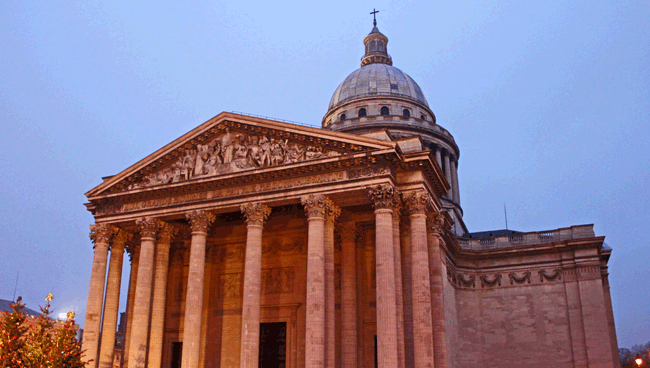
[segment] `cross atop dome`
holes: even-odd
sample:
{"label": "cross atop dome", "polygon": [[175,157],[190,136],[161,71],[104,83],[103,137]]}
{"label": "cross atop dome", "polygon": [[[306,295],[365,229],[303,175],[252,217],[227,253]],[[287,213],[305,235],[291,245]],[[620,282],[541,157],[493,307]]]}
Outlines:
{"label": "cross atop dome", "polygon": [[376,13],[380,12],[379,11],[375,11],[377,10],[373,8],[373,12],[369,13],[373,15],[373,25],[375,28],[377,24],[376,19]]}

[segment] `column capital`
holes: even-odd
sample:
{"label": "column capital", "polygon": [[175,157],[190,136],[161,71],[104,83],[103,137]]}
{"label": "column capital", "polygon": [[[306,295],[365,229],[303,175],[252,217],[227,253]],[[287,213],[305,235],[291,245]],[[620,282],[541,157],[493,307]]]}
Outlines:
{"label": "column capital", "polygon": [[392,184],[382,184],[368,188],[368,194],[370,201],[374,206],[375,210],[382,209],[394,209],[399,201],[399,193],[396,189]]}
{"label": "column capital", "polygon": [[409,215],[418,214],[425,214],[427,206],[431,204],[432,200],[431,196],[427,193],[422,191],[416,192],[409,192],[403,196],[406,207]]}
{"label": "column capital", "polygon": [[122,229],[115,228],[112,240],[111,251],[115,250],[119,250],[124,251],[127,243],[134,235]]}
{"label": "column capital", "polygon": [[328,198],[322,195],[309,195],[301,198],[301,202],[304,207],[307,214],[308,218],[315,218],[319,217],[324,219],[326,214]]}
{"label": "column capital", "polygon": [[165,222],[161,222],[158,235],[158,239],[160,243],[163,243],[168,244],[171,242],[171,238],[178,234],[179,230],[180,231],[178,227],[171,224]]}
{"label": "column capital", "polygon": [[443,212],[429,212],[427,215],[427,227],[428,231],[436,235],[440,236],[443,231],[445,223],[445,217]]}
{"label": "column capital", "polygon": [[334,202],[328,199],[325,202],[325,210],[326,220],[334,222],[341,214],[341,208],[337,206]]}
{"label": "column capital", "polygon": [[89,233],[90,238],[94,244],[100,243],[108,245],[113,235],[116,228],[114,226],[104,223],[100,223],[98,224],[91,224],[90,227],[90,235]]}
{"label": "column capital", "polygon": [[270,214],[271,212],[271,208],[263,204],[258,202],[252,203],[246,203],[241,205],[240,208],[246,219],[247,225],[253,225],[262,226]]}
{"label": "column capital", "polygon": [[210,226],[215,219],[215,215],[209,212],[202,210],[197,210],[186,213],[186,218],[189,220],[191,227],[193,233],[198,232],[207,233]]}
{"label": "column capital", "polygon": [[155,238],[160,226],[160,221],[154,218],[150,217],[143,217],[135,220],[137,225],[140,227],[141,238]]}

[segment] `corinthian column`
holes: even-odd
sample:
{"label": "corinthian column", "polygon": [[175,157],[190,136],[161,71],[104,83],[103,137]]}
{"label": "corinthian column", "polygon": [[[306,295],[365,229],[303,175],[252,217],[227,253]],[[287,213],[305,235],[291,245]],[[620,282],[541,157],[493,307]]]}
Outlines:
{"label": "corinthian column", "polygon": [[190,262],[188,276],[185,314],[184,319],[183,339],[182,362],[182,368],[199,368],[201,331],[204,288],[205,257],[207,233],[209,227],[216,217],[212,214],[201,210],[188,213],[186,216],[190,222],[192,230],[192,235],[190,253]]}
{"label": "corinthian column", "polygon": [[402,204],[401,200],[398,196],[397,198],[392,219],[393,235],[394,266],[395,272],[395,284],[396,306],[397,328],[398,365],[399,368],[405,368],[405,343],[404,320],[404,311],[402,279],[401,243],[400,230],[400,217]]}
{"label": "corinthian column", "polygon": [[127,250],[131,258],[131,266],[129,280],[129,285],[127,298],[126,321],[126,333],[124,341],[123,363],[123,367],[128,367],[128,359],[131,340],[131,334],[133,323],[133,311],[135,303],[135,292],[137,280],[137,272],[139,260],[140,247],[132,242],[128,245]]}
{"label": "corinthian column", "polygon": [[259,203],[248,203],[241,205],[241,210],[245,215],[247,223],[247,236],[245,262],[243,294],[240,367],[245,368],[257,368],[259,361],[259,344],[260,322],[262,246],[263,223],[271,212],[271,208]]}
{"label": "corinthian column", "polygon": [[427,367],[434,368],[433,336],[432,331],[431,296],[429,263],[426,228],[426,208],[431,199],[427,193],[409,193],[404,199],[409,213],[410,225],[412,293],[413,335],[414,363],[415,368]]}
{"label": "corinthian column", "polygon": [[341,332],[341,363],[343,368],[357,367],[357,311],[356,288],[356,263],[355,222],[348,222],[341,225]]}
{"label": "corinthian column", "polygon": [[168,270],[169,264],[169,255],[171,239],[177,229],[171,225],[165,223],[161,225],[156,246],[154,278],[151,319],[150,337],[148,359],[148,367],[153,368],[157,368],[161,367],[162,361],[162,351],[165,316],[165,310]]}
{"label": "corinthian column", "polygon": [[328,368],[334,368],[336,359],[336,334],[335,285],[334,244],[334,226],[336,219],[340,214],[340,208],[336,206],[333,202],[328,200],[326,203],[326,218],[324,226],[324,237],[325,255],[324,259],[325,265],[325,325],[326,336],[325,355],[325,366]]}
{"label": "corinthian column", "polygon": [[327,198],[323,196],[310,196],[300,199],[307,213],[308,221],[308,248],[307,271],[306,314],[305,368],[322,368],[325,364],[325,256],[324,233],[325,214]]}
{"label": "corinthian column", "polygon": [[130,340],[129,355],[128,359],[129,363],[129,368],[144,368],[146,365],[146,358],[148,347],[150,313],[154,260],[154,243],[156,239],[156,234],[160,224],[158,220],[147,217],[135,220],[141,229],[141,236],[140,255],[137,276],[134,307],[133,310],[133,322]]}
{"label": "corinthian column", "polygon": [[443,278],[441,245],[444,222],[444,215],[440,212],[431,212],[427,217],[428,227],[430,278],[431,285],[432,317],[434,353],[436,368],[447,368],[446,345],[446,337],[443,296]]}
{"label": "corinthian column", "polygon": [[95,225],[90,225],[90,238],[95,243],[94,248],[94,253],[87,306],[85,318],[85,330],[83,344],[83,349],[85,352],[84,361],[88,362],[93,360],[90,364],[91,367],[96,367],[98,359],[98,349],[101,318],[107,262],[109,244],[114,228],[107,224],[97,224]]}
{"label": "corinthian column", "polygon": [[369,189],[368,193],[375,210],[376,242],[376,278],[377,332],[378,344],[377,348],[378,368],[391,368],[398,367],[397,324],[395,273],[393,226],[393,211],[398,193],[392,185],[381,185]]}
{"label": "corinthian column", "polygon": [[115,344],[115,339],[118,315],[121,281],[122,269],[125,245],[128,239],[129,234],[122,230],[116,230],[114,234],[113,240],[111,248],[111,253],[104,307],[104,313],[101,342],[100,347],[99,368],[112,368],[113,364],[113,356]]}

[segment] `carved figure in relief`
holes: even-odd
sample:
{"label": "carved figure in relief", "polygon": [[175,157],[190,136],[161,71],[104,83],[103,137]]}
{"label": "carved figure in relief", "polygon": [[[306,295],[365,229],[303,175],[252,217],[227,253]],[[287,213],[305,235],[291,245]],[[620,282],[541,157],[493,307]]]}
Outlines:
{"label": "carved figure in relief", "polygon": [[259,136],[243,134],[234,134],[227,128],[224,135],[204,144],[197,144],[195,149],[187,149],[182,157],[165,169],[146,176],[141,182],[129,185],[128,189],[178,182],[204,176],[211,176],[239,171],[248,169],[273,166],[341,155],[335,151],[326,151],[320,146],[307,146],[296,143],[290,144],[288,139],[274,139],[263,135]]}
{"label": "carved figure in relief", "polygon": [[233,140],[232,135],[229,128],[226,128],[226,134],[221,138],[222,154],[223,163],[229,163],[232,161],[234,148],[233,145]]}

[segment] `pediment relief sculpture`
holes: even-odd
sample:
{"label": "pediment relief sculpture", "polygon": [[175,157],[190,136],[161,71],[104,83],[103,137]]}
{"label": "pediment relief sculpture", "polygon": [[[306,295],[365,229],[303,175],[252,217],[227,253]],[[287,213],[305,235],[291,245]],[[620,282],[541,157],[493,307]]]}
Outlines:
{"label": "pediment relief sculpture", "polygon": [[319,146],[312,146],[295,143],[290,143],[288,139],[281,139],[260,135],[254,135],[226,130],[224,134],[210,141],[206,144],[198,144],[192,149],[187,149],[175,162],[163,169],[146,176],[141,181],[129,185],[127,190],[143,187],[180,182],[196,178],[207,177],[232,173],[246,170],[276,166],[340,155],[337,151],[323,149]]}

